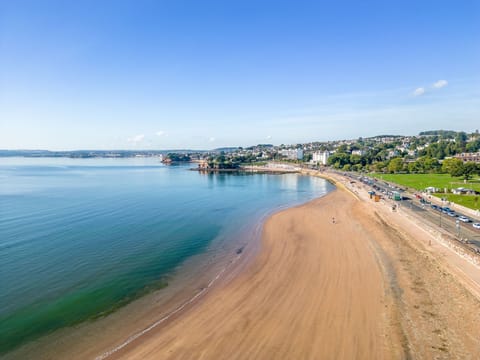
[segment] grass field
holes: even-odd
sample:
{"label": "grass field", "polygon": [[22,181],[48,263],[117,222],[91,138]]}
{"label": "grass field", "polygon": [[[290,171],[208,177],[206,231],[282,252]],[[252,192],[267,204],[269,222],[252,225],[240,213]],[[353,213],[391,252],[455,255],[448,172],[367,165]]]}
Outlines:
{"label": "grass field", "polygon": [[437,196],[447,198],[448,201],[467,207],[473,209],[480,209],[480,196],[478,195],[465,195],[445,194],[434,194]]}
{"label": "grass field", "polygon": [[373,177],[395,183],[418,190],[423,190],[427,187],[431,186],[436,187],[442,190],[446,188],[449,190],[460,187],[471,188],[480,192],[480,179],[477,177],[465,183],[462,178],[451,177],[450,175],[446,174],[371,174]]}
{"label": "grass field", "polygon": [[[470,188],[480,192],[480,179],[477,177],[465,183],[462,178],[456,178],[446,174],[371,174],[373,177],[398,184],[410,188],[415,189],[419,191],[431,186],[439,188],[442,192],[445,188],[449,190],[460,187]],[[480,209],[480,196],[476,195],[456,195],[449,193],[448,194],[440,193],[441,194],[433,194],[438,197],[443,197],[454,203],[473,209]]]}

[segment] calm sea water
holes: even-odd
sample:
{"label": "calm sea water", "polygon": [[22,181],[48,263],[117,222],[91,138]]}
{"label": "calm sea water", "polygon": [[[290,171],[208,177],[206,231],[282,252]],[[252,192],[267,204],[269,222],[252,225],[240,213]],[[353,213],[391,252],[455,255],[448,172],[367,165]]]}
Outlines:
{"label": "calm sea water", "polygon": [[47,159],[0,158],[0,354],[57,329],[106,314],[146,292],[166,285],[164,278],[189,257],[208,251],[214,251],[215,239],[223,237],[225,241],[233,241],[235,232],[275,209],[302,203],[326,193],[334,187],[322,179],[291,174],[275,175],[202,174],[188,170],[188,166],[163,166],[154,158],[138,159]]}

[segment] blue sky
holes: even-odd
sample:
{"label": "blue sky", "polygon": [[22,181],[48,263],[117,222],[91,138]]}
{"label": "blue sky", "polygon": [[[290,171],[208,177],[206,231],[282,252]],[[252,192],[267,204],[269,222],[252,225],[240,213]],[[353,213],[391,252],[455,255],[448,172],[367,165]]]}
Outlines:
{"label": "blue sky", "polygon": [[282,144],[350,138],[380,134],[415,134],[423,130],[439,128],[472,131],[480,127],[480,1],[440,0],[328,1],[257,1],[243,0],[221,1],[141,1],[0,1],[0,149],[160,149],[183,148],[206,149],[224,146],[245,146],[261,143]]}

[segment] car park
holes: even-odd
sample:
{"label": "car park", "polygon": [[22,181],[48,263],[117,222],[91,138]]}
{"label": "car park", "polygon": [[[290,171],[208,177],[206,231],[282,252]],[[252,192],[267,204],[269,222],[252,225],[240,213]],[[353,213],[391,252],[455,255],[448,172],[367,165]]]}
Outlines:
{"label": "car park", "polygon": [[480,229],[480,223],[473,223],[472,226],[477,229]]}

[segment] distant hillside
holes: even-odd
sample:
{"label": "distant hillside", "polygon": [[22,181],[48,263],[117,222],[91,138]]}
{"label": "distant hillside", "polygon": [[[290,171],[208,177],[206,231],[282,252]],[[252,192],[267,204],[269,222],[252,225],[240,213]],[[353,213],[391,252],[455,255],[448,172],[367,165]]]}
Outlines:
{"label": "distant hillside", "polygon": [[240,148],[236,147],[223,147],[221,148],[217,148],[212,151],[217,152],[223,152],[228,153],[236,151]]}
{"label": "distant hillside", "polygon": [[438,136],[442,138],[448,139],[452,139],[455,138],[458,133],[458,132],[450,130],[432,130],[428,131],[424,131],[419,133],[420,136]]}

